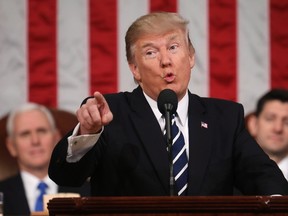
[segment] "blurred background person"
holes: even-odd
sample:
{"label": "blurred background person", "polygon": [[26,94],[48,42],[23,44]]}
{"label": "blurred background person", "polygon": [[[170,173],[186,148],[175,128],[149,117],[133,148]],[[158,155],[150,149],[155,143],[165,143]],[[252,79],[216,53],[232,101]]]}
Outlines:
{"label": "blurred background person", "polygon": [[[4,194],[5,199],[4,208],[4,215],[30,215],[31,212],[43,210],[43,194],[55,194],[61,192],[69,192],[78,193],[82,196],[89,196],[89,188],[87,183],[81,188],[58,187],[48,176],[48,167],[52,151],[55,145],[60,138],[60,134],[56,126],[55,121],[49,109],[41,105],[33,103],[27,103],[19,107],[10,113],[7,120],[7,134],[6,145],[10,153],[17,161],[19,168],[19,173],[0,182],[0,189]],[[40,182],[43,187],[43,193],[38,187]],[[39,207],[37,207],[37,199],[40,198],[38,203]]]}
{"label": "blurred background person", "polygon": [[277,163],[279,167],[282,171],[286,179],[288,180],[288,89],[272,89],[266,93],[259,99],[257,103],[255,112],[247,115],[246,118],[247,122],[246,123],[247,128],[251,134],[256,139],[259,144],[268,155],[272,159]]}

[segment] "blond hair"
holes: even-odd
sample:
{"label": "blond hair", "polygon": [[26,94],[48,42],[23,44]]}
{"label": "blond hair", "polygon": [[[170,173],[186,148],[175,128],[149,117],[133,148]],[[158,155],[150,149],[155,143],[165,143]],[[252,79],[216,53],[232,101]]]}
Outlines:
{"label": "blond hair", "polygon": [[187,42],[191,51],[194,52],[194,48],[191,42],[189,35],[188,27],[187,26],[189,22],[176,13],[168,12],[156,12],[150,13],[142,16],[135,20],[128,29],[126,33],[125,39],[126,49],[126,56],[128,63],[133,63],[134,59],[134,46],[137,40],[141,37],[146,35],[155,34],[154,35],[167,33],[167,32],[180,29],[182,31],[187,35]]}

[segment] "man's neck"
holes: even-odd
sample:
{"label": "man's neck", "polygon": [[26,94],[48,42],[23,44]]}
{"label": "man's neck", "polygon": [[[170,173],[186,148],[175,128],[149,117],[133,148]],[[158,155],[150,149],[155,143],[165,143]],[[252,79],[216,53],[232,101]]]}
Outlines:
{"label": "man's neck", "polygon": [[37,169],[33,169],[21,168],[20,166],[20,170],[22,170],[29,173],[34,176],[37,177],[37,178],[42,180],[43,179],[48,175],[48,167],[46,168]]}

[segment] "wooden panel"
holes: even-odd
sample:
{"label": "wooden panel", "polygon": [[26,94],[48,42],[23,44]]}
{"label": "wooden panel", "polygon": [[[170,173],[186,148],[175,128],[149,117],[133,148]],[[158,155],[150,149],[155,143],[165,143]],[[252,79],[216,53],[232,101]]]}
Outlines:
{"label": "wooden panel", "polygon": [[202,197],[93,197],[71,198],[56,198],[49,201],[48,206],[50,216],[69,215],[150,215],[221,215],[270,215],[288,215],[288,197],[282,196],[273,197],[253,196],[215,196],[204,196]]}

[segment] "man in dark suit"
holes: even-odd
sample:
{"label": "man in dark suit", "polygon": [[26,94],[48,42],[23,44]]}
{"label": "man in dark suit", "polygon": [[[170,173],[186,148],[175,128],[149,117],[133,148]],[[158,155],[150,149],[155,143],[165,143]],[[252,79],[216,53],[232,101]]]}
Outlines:
{"label": "man in dark suit", "polygon": [[[19,173],[0,182],[0,190],[4,195],[4,215],[30,215],[30,213],[37,210],[42,211],[41,206],[43,209],[43,202],[39,204],[40,209],[35,209],[37,197],[38,197],[40,193],[37,189],[38,182],[44,182],[47,186],[45,194],[55,194],[61,192],[77,193],[83,196],[89,196],[90,192],[90,188],[86,182],[81,188],[58,187],[48,176],[48,167],[52,151],[55,145],[60,140],[60,135],[57,129],[52,115],[46,107],[32,103],[28,103],[18,107],[10,113],[7,122],[7,132],[8,136],[6,142],[7,147],[12,156],[16,158],[19,168]],[[40,200],[43,200],[41,195]]]}
{"label": "man in dark suit", "polygon": [[126,34],[126,54],[129,66],[135,80],[140,85],[131,92],[103,95],[98,92],[85,100],[77,111],[78,125],[57,144],[52,154],[48,174],[58,185],[79,186],[90,176],[92,195],[97,196],[160,196],[171,195],[171,174],[171,160],[168,154],[166,140],[163,135],[168,127],[162,115],[157,106],[158,95],[165,89],[173,90],[177,96],[178,104],[176,112],[176,122],[184,137],[185,144],[183,148],[188,160],[181,173],[174,178],[176,184],[180,174],[187,172],[187,181],[182,189],[176,194],[193,196],[204,195],[232,195],[234,186],[244,194],[254,195],[288,194],[288,184],[277,166],[262,150],[245,129],[244,122],[244,113],[242,105],[224,100],[203,98],[191,93],[188,89],[191,71],[194,65],[195,52],[189,37],[187,26],[188,22],[177,14],[171,13],[153,13],[143,16],[136,20],[129,28]]}
{"label": "man in dark suit", "polygon": [[257,103],[255,111],[248,119],[247,117],[247,123],[248,129],[250,133],[256,140],[261,147],[270,158],[276,162],[279,167],[282,171],[284,176],[288,181],[288,89],[280,88],[275,88],[268,91],[260,97]]}
{"label": "man in dark suit", "polygon": [[[30,215],[34,210],[30,210],[30,209],[26,195],[26,193],[21,175],[20,173],[16,175],[8,178],[1,182],[0,183],[0,191],[4,193],[5,194],[4,201],[4,215],[15,215],[19,216]],[[74,193],[78,194],[82,196],[89,196],[90,194],[90,187],[88,182],[86,182],[80,187],[57,187],[57,193]]]}

